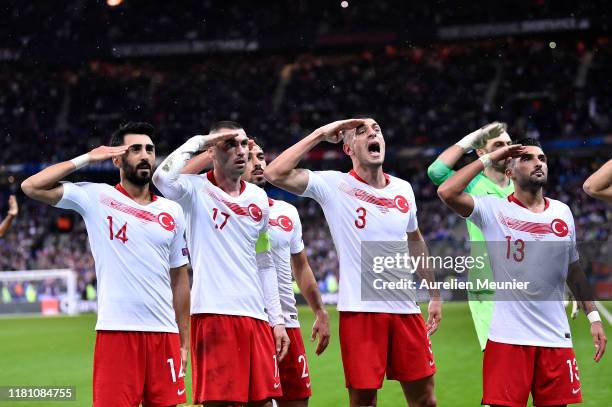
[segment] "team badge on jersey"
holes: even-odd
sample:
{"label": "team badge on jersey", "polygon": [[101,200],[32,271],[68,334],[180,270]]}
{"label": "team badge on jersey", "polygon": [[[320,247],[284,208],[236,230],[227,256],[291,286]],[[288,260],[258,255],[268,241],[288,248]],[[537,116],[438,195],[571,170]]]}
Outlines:
{"label": "team badge on jersey", "polygon": [[339,186],[340,190],[348,195],[353,197],[361,201],[376,205],[382,213],[387,213],[391,209],[396,209],[402,213],[407,213],[410,208],[408,201],[404,196],[398,195],[393,199],[382,197],[377,197],[368,192],[355,187],[353,187],[345,183],[341,183]]}
{"label": "team badge on jersey", "polygon": [[273,227],[278,227],[284,231],[289,232],[293,230],[293,222],[289,217],[285,215],[281,215],[276,219],[270,219],[269,221],[269,225]]}
{"label": "team badge on jersey", "polygon": [[163,212],[158,215],[157,220],[160,225],[165,229],[168,231],[172,231],[175,229],[176,223],[174,219],[170,214],[166,212]]}
{"label": "team badge on jersey", "polygon": [[553,234],[559,237],[563,237],[567,236],[569,232],[569,228],[567,224],[564,220],[557,218],[549,223],[544,223],[524,221],[505,216],[500,213],[499,216],[500,222],[511,229],[529,233],[535,236],[539,236],[549,234]]}
{"label": "team badge on jersey", "polygon": [[263,211],[259,206],[254,203],[249,204],[247,207],[243,207],[236,203],[228,201],[220,197],[212,191],[207,191],[208,194],[214,199],[224,204],[233,212],[237,215],[242,216],[248,216],[256,222],[262,221],[263,216]]}

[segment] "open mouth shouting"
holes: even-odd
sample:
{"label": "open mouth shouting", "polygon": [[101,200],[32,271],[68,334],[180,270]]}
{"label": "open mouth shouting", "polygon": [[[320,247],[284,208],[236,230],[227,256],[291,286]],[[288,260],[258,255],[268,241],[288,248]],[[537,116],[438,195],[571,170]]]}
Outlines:
{"label": "open mouth shouting", "polygon": [[368,143],[368,149],[369,155],[373,158],[380,158],[381,156],[381,144],[378,140],[374,140]]}

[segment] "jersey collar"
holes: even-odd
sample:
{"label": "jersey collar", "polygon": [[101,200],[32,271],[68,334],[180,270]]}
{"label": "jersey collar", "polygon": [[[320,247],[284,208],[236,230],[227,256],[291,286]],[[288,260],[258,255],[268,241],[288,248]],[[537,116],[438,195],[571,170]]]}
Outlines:
{"label": "jersey collar", "polygon": [[[369,185],[366,181],[359,176],[354,169],[351,169],[348,174],[352,176],[356,179],[361,182]],[[388,174],[384,173],[383,174],[385,178],[386,185],[385,186],[389,185],[390,181],[390,177]]]}
{"label": "jersey collar", "polygon": [[[209,170],[206,174],[207,177],[210,182],[214,185],[218,187],[218,185],[214,176],[214,170]],[[240,190],[239,194],[242,194],[246,188],[246,183],[245,181],[241,179],[240,182]]]}
{"label": "jersey collar", "polygon": [[[524,208],[529,210],[526,205],[525,205],[519,200],[515,197],[514,193],[513,193],[507,196],[508,201],[516,204]],[[548,198],[544,197],[545,205],[544,211],[545,210],[547,210],[550,205],[550,202]]]}
{"label": "jersey collar", "polygon": [[[119,183],[117,185],[116,183],[115,189],[116,189],[123,194],[129,198],[133,200],[135,200],[134,199],[124,187]],[[155,202],[157,199],[159,197],[152,192],[150,192],[150,196],[151,202]]]}

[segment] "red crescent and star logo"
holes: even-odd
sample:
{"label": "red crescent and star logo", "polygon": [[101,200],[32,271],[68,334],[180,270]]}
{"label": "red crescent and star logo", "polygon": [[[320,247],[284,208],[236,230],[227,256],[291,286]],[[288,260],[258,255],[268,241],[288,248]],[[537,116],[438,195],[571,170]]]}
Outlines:
{"label": "red crescent and star logo", "polygon": [[157,220],[160,225],[165,229],[168,231],[172,231],[175,229],[176,223],[172,216],[167,212],[163,212],[158,215]]}
{"label": "red crescent and star logo", "polygon": [[552,221],[550,226],[551,226],[552,231],[556,236],[560,237],[564,237],[568,235],[569,231],[569,229],[567,223],[561,219],[556,218]]}
{"label": "red crescent and star logo", "polygon": [[247,208],[248,213],[251,218],[257,222],[261,220],[263,216],[263,212],[262,211],[256,204],[252,203]]}
{"label": "red crescent and star logo", "polygon": [[404,196],[400,195],[399,195],[394,198],[394,204],[397,209],[402,213],[407,213],[409,210],[409,205],[407,200]]}

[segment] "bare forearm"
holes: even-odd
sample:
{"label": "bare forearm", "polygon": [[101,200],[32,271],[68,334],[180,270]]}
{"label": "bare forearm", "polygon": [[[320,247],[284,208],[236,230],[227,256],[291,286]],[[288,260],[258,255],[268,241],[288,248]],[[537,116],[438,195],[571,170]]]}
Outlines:
{"label": "bare forearm", "polygon": [[593,197],[610,201],[612,201],[612,160],[610,160],[587,179],[584,184],[584,189],[587,194]]}
{"label": "bare forearm", "polygon": [[443,183],[438,190],[438,195],[445,201],[447,201],[460,196],[472,180],[484,169],[484,164],[479,160],[477,160],[467,165],[459,170]]}
{"label": "bare forearm", "polygon": [[[409,253],[411,257],[421,257],[424,261],[416,262],[417,266],[415,272],[419,277],[427,282],[429,287],[436,282],[434,272],[430,268],[426,267],[427,262],[425,260],[429,255],[428,249],[424,241],[422,238],[416,239],[409,236],[408,245]],[[430,288],[428,291],[431,299],[439,299],[440,295],[439,290]]]}
{"label": "bare forearm", "polygon": [[175,316],[179,332],[181,347],[186,348],[189,344],[190,312],[190,296],[189,277],[186,269],[183,271],[178,272],[172,285],[173,299],[173,305],[175,312]]}
{"label": "bare forearm", "polygon": [[183,174],[198,174],[205,170],[207,170],[211,168],[213,164],[213,160],[212,155],[207,151],[205,151],[191,158],[182,169],[181,172]]}
{"label": "bare forearm", "polygon": [[268,165],[264,171],[264,175],[267,180],[274,185],[294,193],[301,194],[305,190],[308,183],[308,178],[304,171],[296,168],[305,155],[323,140],[323,134],[315,131],[282,153]]}
{"label": "bare forearm", "polygon": [[8,214],[0,224],[0,237],[2,237],[7,233],[10,228],[15,217],[14,215]]}
{"label": "bare forearm", "polygon": [[309,265],[294,273],[296,277],[296,282],[302,294],[312,310],[315,314],[320,312],[325,311],[324,305],[320,294],[316,280]]}
{"label": "bare forearm", "polygon": [[40,190],[49,190],[55,188],[61,180],[65,179],[69,175],[76,170],[76,166],[70,161],[65,161],[48,167],[24,180],[22,184],[22,188],[27,195],[30,196],[29,192]]}
{"label": "bare forearm", "polygon": [[596,310],[596,307],[593,301],[594,299],[592,290],[584,272],[580,266],[576,263],[570,266],[566,282],[574,297],[586,314]]}

